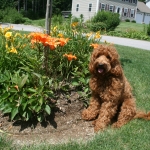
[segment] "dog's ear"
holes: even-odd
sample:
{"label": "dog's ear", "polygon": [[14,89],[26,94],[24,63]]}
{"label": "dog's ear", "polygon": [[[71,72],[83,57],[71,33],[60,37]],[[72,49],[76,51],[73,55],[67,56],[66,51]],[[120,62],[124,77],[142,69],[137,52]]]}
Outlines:
{"label": "dog's ear", "polygon": [[117,65],[113,68],[111,70],[111,74],[114,74],[112,75],[119,77],[120,75],[121,77],[123,73],[122,68],[120,64]]}
{"label": "dog's ear", "polygon": [[89,66],[89,70],[92,75],[94,73],[94,69],[93,65],[94,59],[92,55],[91,56]]}

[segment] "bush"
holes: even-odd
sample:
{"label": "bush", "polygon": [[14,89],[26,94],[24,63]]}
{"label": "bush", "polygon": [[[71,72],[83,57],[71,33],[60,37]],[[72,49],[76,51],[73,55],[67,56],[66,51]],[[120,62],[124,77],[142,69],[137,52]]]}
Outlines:
{"label": "bush", "polygon": [[125,19],[126,22],[130,22],[130,20],[129,19]]}
{"label": "bush", "polygon": [[118,26],[120,22],[119,15],[118,13],[112,13],[108,11],[104,11],[100,12],[100,10],[91,20],[92,23],[102,22],[106,24],[107,26],[107,31],[113,30]]}
{"label": "bush", "polygon": [[1,22],[4,17],[3,12],[4,11],[0,10],[0,20]]}
{"label": "bush", "polygon": [[150,37],[150,23],[147,27],[147,35],[149,35]]}
{"label": "bush", "polygon": [[0,28],[0,43],[1,41],[0,50],[1,52],[0,63],[0,110],[4,114],[8,114],[11,120],[19,120],[19,119],[27,121],[31,119],[35,119],[39,121],[47,120],[45,119],[53,110],[52,108],[57,104],[57,100],[59,97],[58,93],[62,94],[64,92],[67,99],[71,90],[74,90],[80,92],[80,100],[86,103],[85,99],[89,97],[90,93],[88,86],[89,78],[89,74],[87,61],[84,61],[89,59],[89,55],[92,49],[91,45],[95,40],[100,38],[100,33],[97,33],[96,36],[90,39],[88,34],[85,36],[83,36],[83,31],[79,32],[77,26],[74,26],[74,29],[69,25],[66,30],[61,30],[54,27],[54,30],[51,30],[51,37],[43,33],[37,33],[35,32],[28,35],[21,34],[11,30],[11,28]]}
{"label": "bush", "polygon": [[136,23],[136,21],[134,20],[130,21],[133,23]]}
{"label": "bush", "polygon": [[14,23],[19,24],[20,23],[24,23],[25,21],[23,17],[20,13],[18,13],[16,9],[10,8],[6,8],[3,12],[3,17],[2,22]]}
{"label": "bush", "polygon": [[91,30],[95,32],[104,30],[108,27],[107,26],[105,23],[101,22],[96,22],[98,23],[93,23],[90,28],[91,28]]}

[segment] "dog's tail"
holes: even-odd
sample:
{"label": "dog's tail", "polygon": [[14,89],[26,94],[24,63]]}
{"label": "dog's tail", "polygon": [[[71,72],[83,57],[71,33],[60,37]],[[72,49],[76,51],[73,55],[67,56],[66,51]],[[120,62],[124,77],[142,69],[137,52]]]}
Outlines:
{"label": "dog's tail", "polygon": [[147,113],[140,111],[135,113],[137,114],[134,116],[134,119],[138,119],[137,118],[141,119],[150,120],[150,112]]}

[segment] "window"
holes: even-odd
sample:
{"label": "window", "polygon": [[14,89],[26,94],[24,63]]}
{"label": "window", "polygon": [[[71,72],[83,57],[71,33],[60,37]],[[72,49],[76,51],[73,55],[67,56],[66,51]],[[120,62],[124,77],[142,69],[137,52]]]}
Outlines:
{"label": "window", "polygon": [[101,10],[105,10],[105,4],[101,4]]}
{"label": "window", "polygon": [[89,6],[89,10],[91,13],[92,8],[92,4],[90,2]]}
{"label": "window", "polygon": [[136,3],[136,0],[132,0],[133,3]]}
{"label": "window", "polygon": [[120,12],[120,8],[118,6],[117,11],[118,15]]}
{"label": "window", "polygon": [[134,17],[134,9],[131,9],[130,16],[130,17]]}
{"label": "window", "polygon": [[77,4],[76,7],[76,11],[79,11],[79,4]]}
{"label": "window", "polygon": [[128,10],[126,7],[124,10],[124,16],[127,16]]}
{"label": "window", "polygon": [[114,6],[110,5],[109,7],[109,11],[113,12],[113,10]]}

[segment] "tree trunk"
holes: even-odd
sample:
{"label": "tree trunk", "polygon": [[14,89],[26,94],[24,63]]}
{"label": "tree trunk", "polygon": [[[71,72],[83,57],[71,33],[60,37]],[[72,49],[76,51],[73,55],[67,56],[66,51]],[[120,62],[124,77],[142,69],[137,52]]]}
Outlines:
{"label": "tree trunk", "polygon": [[18,0],[18,12],[20,12],[20,0]]}

